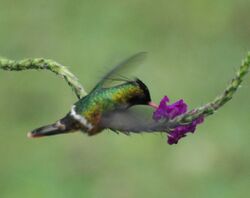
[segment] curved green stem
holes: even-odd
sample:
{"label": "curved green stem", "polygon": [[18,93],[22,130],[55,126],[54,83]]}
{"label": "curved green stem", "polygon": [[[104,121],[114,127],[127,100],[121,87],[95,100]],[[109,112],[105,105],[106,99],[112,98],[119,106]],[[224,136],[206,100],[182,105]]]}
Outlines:
{"label": "curved green stem", "polygon": [[195,120],[200,117],[206,117],[213,114],[226,103],[230,100],[231,100],[233,96],[236,92],[237,90],[240,86],[243,80],[244,76],[248,73],[250,65],[250,52],[249,52],[246,58],[242,62],[242,64],[237,72],[235,77],[233,78],[231,82],[224,91],[223,93],[216,98],[211,102],[206,104],[206,105],[196,108],[177,118],[173,120],[171,126],[175,127],[179,125],[186,125],[190,124]]}
{"label": "curved green stem", "polygon": [[78,98],[80,98],[86,95],[87,94],[83,87],[78,80],[75,75],[70,72],[66,67],[54,61],[49,59],[39,58],[29,59],[25,59],[18,61],[11,60],[3,58],[0,58],[0,69],[1,69],[9,71],[19,71],[31,69],[40,70],[44,69],[49,70],[58,75],[64,78],[65,80],[68,84],[73,90]]}

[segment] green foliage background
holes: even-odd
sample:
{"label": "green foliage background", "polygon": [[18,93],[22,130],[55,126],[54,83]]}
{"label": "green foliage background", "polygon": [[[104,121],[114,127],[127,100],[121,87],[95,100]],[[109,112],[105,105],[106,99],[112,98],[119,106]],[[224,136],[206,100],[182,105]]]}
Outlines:
{"label": "green foliage background", "polygon": [[[214,197],[226,198],[245,197],[250,196],[250,158],[249,151],[250,127],[249,123],[250,115],[250,79],[246,79],[235,98],[215,115],[208,118],[204,124],[199,126],[195,135],[190,135],[177,145],[168,146],[165,135],[146,134],[129,136],[117,135],[108,131],[91,138],[79,133],[31,140],[26,138],[26,133],[33,128],[55,121],[67,112],[76,98],[64,82],[49,72],[28,71],[19,73],[0,71],[0,192],[0,197],[7,198],[23,197],[27,198],[58,197],[62,198],[75,197],[101,198],[154,197],[203,197],[207,198]],[[14,59],[20,59],[28,57],[38,57],[51,58],[65,65],[69,65],[72,72],[76,74],[84,85],[89,90],[101,75],[115,64],[132,54],[141,51],[149,51],[148,60],[131,75],[141,77],[149,87],[154,99],[157,103],[164,94],[168,95],[173,101],[182,97],[193,108],[209,101],[223,90],[249,49],[250,41],[249,0],[206,0],[174,1],[166,0],[86,1],[68,1],[64,0],[44,1],[25,0],[21,1],[0,0],[0,55]]]}

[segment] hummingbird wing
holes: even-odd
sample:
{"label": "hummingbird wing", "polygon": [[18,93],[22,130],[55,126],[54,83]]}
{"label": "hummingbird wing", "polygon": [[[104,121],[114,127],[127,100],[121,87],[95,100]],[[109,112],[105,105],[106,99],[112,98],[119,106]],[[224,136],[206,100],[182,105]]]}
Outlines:
{"label": "hummingbird wing", "polygon": [[154,109],[151,108],[153,107],[149,107],[142,105],[141,106],[133,107],[130,108],[125,110],[117,110],[109,112],[103,115],[102,119],[101,120],[101,127],[110,129],[114,131],[119,131],[127,134],[130,132],[136,133],[149,132],[165,132],[169,131],[170,126],[170,122],[167,121],[169,120],[161,121],[154,121],[152,117]]}
{"label": "hummingbird wing", "polygon": [[[130,79],[127,79],[121,76],[121,73],[124,73],[124,70],[129,70],[129,69],[139,65],[146,57],[147,52],[140,52],[134,55],[133,55],[119,64],[117,65],[101,78],[101,79],[97,84],[94,89],[94,90],[99,88],[108,86],[110,82],[119,81],[127,81]],[[120,78],[117,78],[117,76],[120,76]]]}

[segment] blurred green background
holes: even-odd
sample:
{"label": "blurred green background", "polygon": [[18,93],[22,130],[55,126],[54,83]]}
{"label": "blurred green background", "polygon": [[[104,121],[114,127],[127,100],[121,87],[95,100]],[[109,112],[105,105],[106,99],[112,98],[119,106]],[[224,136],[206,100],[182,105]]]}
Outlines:
{"label": "blurred green background", "polygon": [[[233,100],[198,128],[195,135],[190,135],[177,145],[167,145],[165,134],[120,135],[107,131],[91,138],[79,133],[32,140],[25,137],[29,130],[56,120],[64,115],[76,100],[76,98],[65,82],[49,72],[28,71],[19,73],[0,71],[0,156],[0,198],[26,197],[51,198],[86,197],[90,198],[173,197],[206,197],[234,198],[250,196],[250,157],[249,153],[250,127],[249,123],[250,115],[250,75]],[[39,57],[50,58],[70,67],[89,91],[100,76],[118,62],[139,51],[149,51],[148,60],[132,74],[141,78],[149,87],[154,100],[158,102],[163,95],[169,95],[172,101],[183,97],[191,108],[201,105],[211,100],[224,89],[249,49],[250,41],[250,0],[201,0],[179,1],[161,0],[92,1],[68,0],[41,1],[27,0],[19,1],[0,0],[0,55],[13,59],[20,59],[28,57]]]}

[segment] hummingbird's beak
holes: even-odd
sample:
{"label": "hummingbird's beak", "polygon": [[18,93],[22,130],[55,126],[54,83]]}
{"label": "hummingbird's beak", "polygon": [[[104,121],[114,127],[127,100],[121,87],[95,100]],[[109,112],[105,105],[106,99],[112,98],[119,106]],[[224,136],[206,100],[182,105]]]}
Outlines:
{"label": "hummingbird's beak", "polygon": [[158,105],[155,103],[151,101],[147,104],[150,106],[156,109],[158,108]]}

